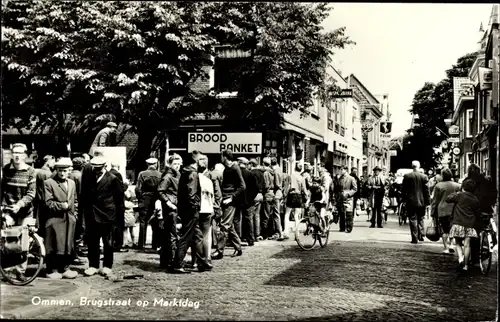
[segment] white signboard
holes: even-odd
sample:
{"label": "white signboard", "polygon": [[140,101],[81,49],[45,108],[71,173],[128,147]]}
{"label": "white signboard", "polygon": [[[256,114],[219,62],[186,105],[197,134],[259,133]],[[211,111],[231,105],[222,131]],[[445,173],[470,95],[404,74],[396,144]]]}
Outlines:
{"label": "white signboard", "polygon": [[107,170],[111,170],[111,162],[115,162],[119,167],[118,171],[122,174],[122,178],[126,180],[126,170],[127,160],[126,151],[126,147],[121,146],[117,147],[94,147],[94,153],[97,152],[102,153],[103,157],[107,160]]}
{"label": "white signboard", "polygon": [[448,140],[449,143],[459,143],[460,141],[461,140],[457,137],[450,137]]}
{"label": "white signboard", "polygon": [[397,156],[397,150],[389,150],[389,155],[392,156]]}
{"label": "white signboard", "polygon": [[205,153],[220,153],[224,150],[230,150],[237,154],[255,154],[259,155],[262,154],[262,133],[224,133],[202,132],[190,132],[188,135],[188,152],[191,152],[195,150]]}
{"label": "white signboard", "polygon": [[454,153],[452,154],[459,155],[461,153],[461,149],[459,147],[455,147],[456,148],[453,148],[452,152]]}

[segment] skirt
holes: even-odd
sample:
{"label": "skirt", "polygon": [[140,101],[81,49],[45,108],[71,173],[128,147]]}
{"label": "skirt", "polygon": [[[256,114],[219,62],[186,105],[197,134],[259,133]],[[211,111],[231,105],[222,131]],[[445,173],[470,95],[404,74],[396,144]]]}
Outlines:
{"label": "skirt", "polygon": [[476,230],[473,228],[467,228],[460,225],[454,224],[451,227],[449,234],[450,237],[459,238],[464,238],[468,237],[473,238],[477,238],[478,236]]}

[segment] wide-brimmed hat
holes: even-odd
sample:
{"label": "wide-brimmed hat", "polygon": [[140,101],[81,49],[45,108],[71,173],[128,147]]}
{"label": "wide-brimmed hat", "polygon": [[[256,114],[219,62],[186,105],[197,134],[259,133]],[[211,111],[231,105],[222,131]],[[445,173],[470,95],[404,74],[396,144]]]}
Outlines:
{"label": "wide-brimmed hat", "polygon": [[63,157],[59,159],[59,160],[55,162],[54,167],[57,168],[68,168],[73,166],[73,163],[71,159],[66,157]]}

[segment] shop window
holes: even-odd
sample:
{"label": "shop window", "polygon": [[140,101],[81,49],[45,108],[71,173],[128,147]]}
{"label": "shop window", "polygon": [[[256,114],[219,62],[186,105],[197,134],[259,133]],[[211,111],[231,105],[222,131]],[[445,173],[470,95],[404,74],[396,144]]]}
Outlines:
{"label": "shop window", "polygon": [[217,47],[215,50],[216,55],[214,65],[213,87],[217,93],[229,93],[236,94],[239,88],[240,82],[240,76],[245,66],[251,62],[250,53],[242,50],[228,47]]}

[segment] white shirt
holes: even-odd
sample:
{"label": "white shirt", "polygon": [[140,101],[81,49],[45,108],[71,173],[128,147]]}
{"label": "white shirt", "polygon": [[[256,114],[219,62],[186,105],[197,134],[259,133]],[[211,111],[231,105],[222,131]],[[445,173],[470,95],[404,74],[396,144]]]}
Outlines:
{"label": "white shirt", "polygon": [[97,179],[97,183],[99,183],[105,174],[107,172],[105,172]]}

